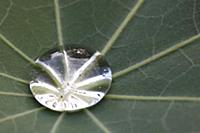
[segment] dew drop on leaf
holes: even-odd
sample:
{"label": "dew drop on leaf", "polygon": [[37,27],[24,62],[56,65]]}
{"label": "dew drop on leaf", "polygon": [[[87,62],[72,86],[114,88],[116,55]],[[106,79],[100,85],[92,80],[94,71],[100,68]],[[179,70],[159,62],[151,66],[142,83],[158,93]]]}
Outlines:
{"label": "dew drop on leaf", "polygon": [[35,76],[34,74],[35,79],[30,82],[30,88],[35,98],[39,103],[52,110],[57,111],[74,111],[89,107],[94,105],[98,103],[106,94],[110,88],[112,79],[112,75],[111,70],[107,62],[103,58],[100,52],[96,52],[93,54],[89,53],[86,49],[68,49],[61,51],[60,50],[48,52],[43,55],[34,62],[41,68],[43,72],[38,72]]}

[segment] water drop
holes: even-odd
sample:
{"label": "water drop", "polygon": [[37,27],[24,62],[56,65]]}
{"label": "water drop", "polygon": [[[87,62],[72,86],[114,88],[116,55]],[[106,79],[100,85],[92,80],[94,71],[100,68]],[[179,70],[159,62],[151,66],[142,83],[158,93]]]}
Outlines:
{"label": "water drop", "polygon": [[89,107],[94,105],[100,101],[103,98],[110,88],[112,79],[112,75],[111,70],[106,62],[103,58],[100,52],[96,52],[93,54],[89,53],[86,49],[67,49],[62,51],[58,51],[60,50],[48,52],[41,56],[35,62],[41,67],[44,72],[38,72],[34,80],[30,82],[30,87],[31,91],[38,102],[46,107],[55,111],[74,111]]}

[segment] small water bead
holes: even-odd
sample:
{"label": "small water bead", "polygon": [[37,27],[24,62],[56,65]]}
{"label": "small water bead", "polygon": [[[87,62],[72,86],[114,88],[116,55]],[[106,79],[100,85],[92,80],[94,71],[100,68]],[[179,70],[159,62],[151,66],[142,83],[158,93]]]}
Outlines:
{"label": "small water bead", "polygon": [[40,57],[35,61],[46,73],[37,73],[34,80],[30,82],[30,87],[31,91],[38,102],[48,108],[57,111],[74,111],[89,107],[94,105],[100,101],[103,98],[110,88],[112,79],[112,75],[111,70],[106,62],[103,58],[100,52],[95,52],[93,55],[85,49],[68,49],[70,50],[65,50],[61,52],[59,51],[53,51],[45,53],[44,55]]}

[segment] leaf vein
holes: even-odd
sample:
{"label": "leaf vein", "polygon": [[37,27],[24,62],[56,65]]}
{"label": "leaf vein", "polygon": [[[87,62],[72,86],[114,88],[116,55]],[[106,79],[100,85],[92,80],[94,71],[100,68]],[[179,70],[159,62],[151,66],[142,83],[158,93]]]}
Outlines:
{"label": "leaf vein", "polygon": [[145,0],[138,0],[138,2],[133,7],[125,18],[120,25],[116,30],[112,36],[108,41],[102,51],[101,50],[102,55],[104,55],[110,50],[112,46],[116,41],[124,30],[128,24],[133,18],[138,10],[142,5],[144,1]]}
{"label": "leaf vein", "polygon": [[50,132],[51,133],[56,133],[57,128],[58,130],[59,125],[63,119],[65,114],[65,112],[61,113],[60,115],[54,124]]}
{"label": "leaf vein", "polygon": [[1,20],[0,23],[0,28],[2,26],[8,16],[11,9],[13,5],[13,1],[11,0],[10,1],[10,3],[7,9],[5,14]]}
{"label": "leaf vein", "polygon": [[0,95],[11,96],[24,97],[34,97],[30,94],[22,93],[10,92],[6,92],[0,91]]}
{"label": "leaf vein", "polygon": [[148,64],[152,63],[152,62],[161,58],[169,54],[178,50],[179,49],[184,47],[194,41],[200,38],[200,34],[196,34],[198,35],[195,35],[181,42],[174,45],[175,46],[170,47],[167,49],[150,57],[149,57],[142,61],[122,70],[120,70],[120,71],[113,74],[113,79],[115,79],[122,76],[127,74],[132,71],[136,70]]}
{"label": "leaf vein", "polygon": [[19,49],[12,43],[2,34],[0,32],[0,39],[8,46],[13,50],[19,54],[22,58],[26,60],[34,66],[35,66],[34,60],[27,56],[24,52]]}
{"label": "leaf vein", "polygon": [[24,84],[29,84],[29,81],[16,77],[5,73],[0,72],[0,76],[3,77],[16,81]]}
{"label": "leaf vein", "polygon": [[13,120],[13,119],[21,117],[35,112],[40,111],[46,108],[43,107],[38,108],[32,109],[27,111],[12,115],[5,117],[0,119],[0,123],[2,123],[9,120]]}
{"label": "leaf vein", "polygon": [[58,44],[63,50],[64,46],[63,39],[62,26],[60,12],[59,0],[54,0],[55,15],[56,22],[57,32]]}
{"label": "leaf vein", "polygon": [[114,94],[110,94],[105,97],[109,99],[124,100],[132,100],[147,101],[178,101],[182,102],[180,101],[191,102],[200,102],[200,97],[196,97],[180,96],[143,96],[127,95],[122,95]]}
{"label": "leaf vein", "polygon": [[94,114],[87,109],[84,109],[85,113],[89,116],[100,129],[106,133],[111,133],[111,130],[110,132],[106,126],[105,128],[105,126]]}

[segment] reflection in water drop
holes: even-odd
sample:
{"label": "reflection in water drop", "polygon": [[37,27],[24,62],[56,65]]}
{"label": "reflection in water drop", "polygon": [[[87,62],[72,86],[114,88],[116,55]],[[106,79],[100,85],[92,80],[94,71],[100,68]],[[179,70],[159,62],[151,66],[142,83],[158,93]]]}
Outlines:
{"label": "reflection in water drop", "polygon": [[105,95],[108,91],[111,85],[112,77],[111,70],[106,62],[102,58],[101,53],[97,52],[92,55],[84,49],[73,49],[67,50],[62,52],[56,51],[48,53],[37,59],[35,63],[42,67],[45,73],[38,73],[33,81],[30,82],[30,89],[37,101],[46,107],[56,111],[73,111],[89,107],[99,102]]}

